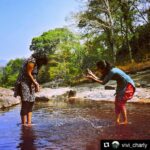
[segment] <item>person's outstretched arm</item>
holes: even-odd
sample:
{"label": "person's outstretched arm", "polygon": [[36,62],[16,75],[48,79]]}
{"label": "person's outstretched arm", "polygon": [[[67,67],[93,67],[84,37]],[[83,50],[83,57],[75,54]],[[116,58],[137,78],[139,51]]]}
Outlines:
{"label": "person's outstretched arm", "polygon": [[95,77],[91,75],[87,75],[86,77],[95,81],[101,84],[103,84],[103,81],[101,80],[97,77]]}

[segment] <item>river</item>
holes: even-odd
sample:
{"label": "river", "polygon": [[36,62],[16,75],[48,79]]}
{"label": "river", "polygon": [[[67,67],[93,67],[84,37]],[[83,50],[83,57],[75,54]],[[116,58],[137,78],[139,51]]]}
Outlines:
{"label": "river", "polygon": [[100,144],[101,139],[150,139],[150,104],[135,104],[129,103],[127,104],[128,112],[129,124],[125,126],[123,125],[117,127],[114,123],[115,118],[114,107],[114,102],[92,102],[94,101],[78,102],[72,104],[62,101],[51,101],[42,103],[40,102],[36,102],[33,112],[33,127],[25,127],[20,125],[20,105],[18,105],[9,109],[0,110],[0,118],[1,122],[0,129],[0,150],[58,150],[99,150]]}

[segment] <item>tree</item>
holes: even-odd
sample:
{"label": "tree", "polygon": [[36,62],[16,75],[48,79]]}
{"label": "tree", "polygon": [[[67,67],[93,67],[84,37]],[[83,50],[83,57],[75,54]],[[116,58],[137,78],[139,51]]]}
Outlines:
{"label": "tree", "polygon": [[116,62],[116,56],[117,48],[116,50],[115,31],[115,22],[114,15],[113,15],[116,10],[118,6],[116,5],[117,3],[117,1],[101,0],[89,0],[87,4],[87,9],[84,11],[79,13],[77,17],[77,18],[79,21],[78,26],[81,28],[85,28],[87,33],[93,34],[93,36],[98,35],[100,36],[103,33],[107,34],[106,35],[107,42],[105,42],[105,48],[107,48],[108,52],[111,57],[109,58],[112,58],[113,62]]}
{"label": "tree", "polygon": [[[81,61],[79,59],[80,57],[82,61],[82,56],[79,56],[82,49],[82,47],[80,43],[80,36],[73,33],[69,30],[66,28],[58,28],[56,29],[47,31],[49,32],[44,32],[41,36],[33,38],[32,43],[30,47],[31,51],[37,52],[41,52],[46,53],[49,55],[49,63],[46,69],[42,68],[41,69],[39,72],[39,81],[43,82],[47,82],[52,80],[61,79],[63,78],[65,81],[66,82],[70,83],[73,78],[80,72],[81,72],[81,64],[77,62]],[[45,78],[44,76],[45,74]]]}
{"label": "tree", "polygon": [[44,32],[41,36],[33,38],[32,41],[31,45],[30,46],[30,50],[36,52],[41,52],[45,53],[52,54],[56,51],[58,44],[62,43],[66,41],[71,40],[69,41],[73,40],[73,35],[71,31],[70,31],[66,28],[57,28],[53,30],[49,30],[48,32]]}
{"label": "tree", "polygon": [[[129,59],[132,63],[133,59],[133,52],[131,46],[131,42],[130,42],[137,33],[136,32],[137,28],[142,25],[146,23],[148,23],[148,16],[147,19],[145,13],[149,7],[148,8],[148,4],[150,7],[150,2],[147,1],[149,0],[119,0],[121,13],[120,12],[121,24],[121,28],[123,40],[121,41],[123,41],[122,45],[124,45],[128,52],[129,56]],[[123,49],[123,46],[122,47]]]}
{"label": "tree", "polygon": [[20,59],[18,58],[14,60],[10,60],[7,64],[6,67],[3,68],[3,70],[1,80],[1,85],[4,86],[8,87],[10,86],[14,86],[15,83],[20,70],[22,64],[24,60],[25,59]]}
{"label": "tree", "polygon": [[[99,43],[99,49],[100,47],[102,52],[105,48],[105,51],[106,55],[109,56],[109,61],[111,57],[115,63],[116,62],[116,58],[120,52],[125,54],[124,56],[123,54],[123,59],[127,57],[130,62],[134,61],[133,60],[133,53],[131,47],[131,42],[130,42],[132,38],[136,33],[135,32],[137,27],[148,22],[148,17],[146,18],[147,15],[149,11],[150,1],[148,0],[112,0],[114,1],[106,0],[89,0],[87,1],[86,2],[86,7],[83,11],[79,12],[76,16],[78,23],[78,27],[82,29],[84,29],[86,37],[90,37],[91,38],[90,42],[95,41],[93,39],[99,37],[100,42]],[[93,53],[98,53],[95,51],[93,51]],[[103,45],[103,49],[102,47],[101,45]]]}

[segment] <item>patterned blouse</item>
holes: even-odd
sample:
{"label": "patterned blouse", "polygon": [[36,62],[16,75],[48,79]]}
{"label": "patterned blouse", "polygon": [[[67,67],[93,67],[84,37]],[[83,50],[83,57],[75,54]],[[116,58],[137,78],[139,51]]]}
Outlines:
{"label": "patterned blouse", "polygon": [[14,95],[15,97],[20,96],[22,101],[34,102],[35,100],[35,86],[32,81],[27,72],[27,64],[30,63],[34,63],[35,65],[35,66],[32,72],[33,77],[36,79],[38,72],[37,64],[36,63],[36,59],[32,57],[31,57],[26,60],[24,62],[21,69],[16,82],[14,90]]}

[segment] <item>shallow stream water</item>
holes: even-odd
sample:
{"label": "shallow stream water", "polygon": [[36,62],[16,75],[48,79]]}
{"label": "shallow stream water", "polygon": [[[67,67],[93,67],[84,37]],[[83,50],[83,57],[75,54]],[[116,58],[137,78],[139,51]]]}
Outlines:
{"label": "shallow stream water", "polygon": [[36,102],[33,112],[33,126],[29,127],[25,127],[20,125],[20,105],[18,105],[9,109],[0,110],[0,150],[13,150],[17,149],[24,150],[99,150],[100,144],[101,139],[150,139],[150,104],[127,104],[128,112],[129,124],[125,126],[124,125],[116,126],[114,122],[115,118],[114,109],[114,103],[110,102],[94,102],[90,101],[84,102],[77,102],[73,104],[68,103],[63,101],[50,101],[46,103]]}

